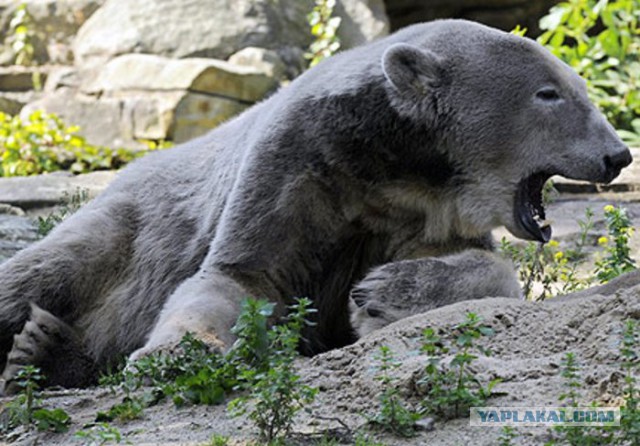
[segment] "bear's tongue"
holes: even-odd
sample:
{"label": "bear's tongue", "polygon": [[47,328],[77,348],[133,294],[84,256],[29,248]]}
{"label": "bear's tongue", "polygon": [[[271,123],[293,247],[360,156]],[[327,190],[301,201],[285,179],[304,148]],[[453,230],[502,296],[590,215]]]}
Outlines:
{"label": "bear's tongue", "polygon": [[545,219],[545,212],[542,203],[542,192],[545,182],[549,179],[551,175],[544,173],[536,173],[524,179],[519,183],[514,210],[516,214],[516,219],[529,234],[536,240],[545,243],[549,241],[551,237],[551,226]]}

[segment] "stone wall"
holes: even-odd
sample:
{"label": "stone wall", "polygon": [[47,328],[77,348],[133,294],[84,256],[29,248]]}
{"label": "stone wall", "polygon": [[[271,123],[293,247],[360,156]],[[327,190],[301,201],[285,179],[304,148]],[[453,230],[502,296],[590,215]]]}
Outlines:
{"label": "stone wall", "polygon": [[[157,0],[149,1],[113,0],[26,0],[27,9],[33,17],[30,27],[38,67],[11,66],[15,59],[11,44],[10,22],[18,6],[14,0],[0,0],[0,35],[4,43],[0,50],[0,112],[25,116],[38,108],[60,115],[66,123],[80,126],[80,131],[91,144],[135,147],[143,139],[182,142],[204,133],[255,103],[301,72],[307,66],[304,54],[312,40],[306,16],[313,8],[315,0]],[[344,50],[387,34],[388,26],[383,0],[338,0],[334,13],[342,19],[338,32]],[[38,72],[45,89],[36,92],[33,73]]]}
{"label": "stone wall", "polygon": [[[300,73],[306,66],[304,54],[312,40],[306,16],[313,8],[314,0],[145,0],[23,0],[34,20],[31,29],[37,67],[11,66],[15,59],[11,46],[10,22],[19,4],[14,0],[0,0],[0,74],[0,112],[27,115],[38,108],[60,115],[66,123],[80,126],[81,132],[91,144],[134,147],[145,139],[181,142],[202,134],[263,98]],[[444,17],[463,17],[509,30],[519,23],[536,33],[538,20],[556,0],[338,0],[334,13],[342,19],[338,32],[343,50],[385,35],[392,30],[417,22]],[[35,71],[45,87],[39,91],[34,83]]]}

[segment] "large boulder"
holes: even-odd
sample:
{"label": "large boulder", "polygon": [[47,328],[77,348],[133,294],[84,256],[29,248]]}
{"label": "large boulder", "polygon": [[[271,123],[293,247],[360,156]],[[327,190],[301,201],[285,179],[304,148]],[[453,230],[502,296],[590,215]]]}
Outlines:
{"label": "large boulder", "polygon": [[[81,64],[101,62],[125,53],[146,53],[175,58],[202,57],[225,59],[237,51],[250,46],[277,50],[286,58],[293,58],[309,45],[312,39],[306,17],[314,5],[314,0],[158,0],[151,2],[124,0],[107,0],[105,4],[90,18],[80,30],[74,45],[76,59]],[[339,0],[335,13],[343,18],[339,31],[343,48],[348,48],[386,34],[389,28],[382,0]]]}
{"label": "large boulder", "polygon": [[261,70],[248,66],[235,65],[221,60],[198,58],[175,59],[145,54],[127,54],[111,60],[92,76],[85,76],[77,88],[62,87],[44,98],[28,105],[23,111],[25,115],[36,109],[41,109],[58,114],[67,122],[80,126],[82,135],[92,144],[112,146],[135,146],[137,140],[145,139],[181,142],[201,135],[250,106],[278,87],[278,80]]}

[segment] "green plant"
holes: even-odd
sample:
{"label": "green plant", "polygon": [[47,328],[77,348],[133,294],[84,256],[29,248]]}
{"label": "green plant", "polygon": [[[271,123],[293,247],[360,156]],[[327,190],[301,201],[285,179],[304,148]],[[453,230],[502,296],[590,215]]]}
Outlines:
{"label": "green plant", "polygon": [[361,433],[356,436],[354,446],[385,446],[383,443],[374,441],[363,434]]}
{"label": "green plant", "polygon": [[636,321],[630,319],[626,321],[623,333],[620,351],[622,358],[622,369],[625,375],[625,383],[624,396],[625,404],[621,409],[621,429],[623,433],[623,437],[631,446],[640,446],[640,393],[638,381],[635,374],[640,370],[640,350],[638,346],[640,345],[640,324]]}
{"label": "green plant", "polygon": [[67,431],[70,423],[70,417],[63,409],[47,409],[40,407],[43,403],[36,396],[35,392],[44,378],[39,369],[30,365],[22,368],[16,375],[14,383],[20,390],[18,394],[5,408],[6,413],[1,417],[3,421],[0,421],[0,432],[7,432],[21,425],[28,428],[35,424],[36,429],[40,431],[45,431],[50,430],[58,433]]}
{"label": "green plant", "polygon": [[640,77],[640,32],[637,21],[640,17],[640,0],[571,0],[554,5],[548,14],[540,20],[540,28],[545,31],[537,40],[548,48],[551,52],[574,68],[587,82],[589,96],[602,111],[627,142],[636,143],[640,141],[640,89],[638,84]]}
{"label": "green plant", "polygon": [[561,375],[565,380],[565,386],[567,387],[567,391],[562,393],[559,397],[559,401],[563,402],[571,407],[577,407],[580,396],[580,390],[582,386],[579,375],[580,369],[573,352],[567,352],[561,364]]}
{"label": "green plant", "polygon": [[[118,382],[125,394],[125,400],[130,399],[129,408],[138,411],[135,407],[145,407],[165,397],[171,398],[176,405],[193,404],[218,404],[223,402],[225,394],[237,384],[235,365],[219,353],[211,351],[206,344],[187,333],[180,343],[173,355],[159,354],[151,355],[140,359],[121,371],[114,377],[102,377],[101,384],[113,385]],[[145,385],[153,389],[141,397],[132,397],[133,392]]]}
{"label": "green plant", "polygon": [[[621,408],[620,426],[582,427],[567,425],[562,425],[552,428],[556,435],[548,445],[562,444],[577,445],[601,445],[610,444],[630,446],[640,446],[640,413],[638,406],[640,401],[636,374],[640,366],[640,352],[638,348],[640,337],[640,328],[637,321],[630,319],[625,322],[619,351],[622,359],[621,368],[624,374],[625,385],[623,392],[624,403]],[[567,407],[578,407],[582,397],[583,381],[581,375],[581,369],[574,354],[570,352],[565,355],[561,365],[561,375],[564,379],[565,390],[558,398]],[[597,407],[597,404],[593,403],[589,406]]]}
{"label": "green plant", "polygon": [[[293,365],[304,326],[311,324],[305,318],[314,311],[309,299],[300,299],[291,307],[291,311],[284,324],[268,328],[268,318],[273,315],[274,304],[263,300],[248,299],[242,303],[242,310],[232,331],[238,339],[225,355],[212,350],[205,344],[190,334],[185,335],[177,348],[171,355],[155,354],[140,359],[114,374],[101,377],[101,385],[118,386],[125,394],[123,402],[112,407],[108,412],[99,414],[98,421],[118,419],[122,421],[140,416],[144,408],[166,397],[170,397],[176,405],[191,404],[220,404],[231,390],[248,391],[246,395],[235,399],[229,405],[234,414],[248,413],[249,418],[256,423],[264,440],[269,442],[280,441],[289,431],[295,414],[306,404],[311,403],[317,391],[299,383],[300,378],[295,372]],[[144,386],[152,388],[138,397],[133,394]]]}
{"label": "green plant", "polygon": [[630,256],[630,249],[629,242],[634,230],[625,208],[608,205],[604,207],[604,213],[607,230],[611,240],[611,244],[607,243],[606,250],[606,257],[596,262],[596,271],[597,277],[600,283],[605,283],[614,278],[624,273],[636,269],[635,261]]}
{"label": "green plant", "polygon": [[[583,426],[561,425],[557,425],[553,429],[559,437],[547,444],[555,444],[558,440],[563,445],[567,444],[572,446],[595,445],[611,444],[613,438],[610,432],[605,428],[596,428]],[[564,356],[561,366],[561,375],[564,379],[564,385],[567,390],[560,394],[559,400],[565,407],[572,408],[580,406],[580,401],[582,397],[582,388],[581,369],[574,353],[569,352]]]}
{"label": "green plant", "polygon": [[[301,339],[303,327],[311,323],[306,320],[312,311],[310,299],[298,299],[297,303],[293,305],[285,324],[272,327],[268,332],[268,354],[263,363],[254,364],[241,370],[239,389],[249,390],[249,394],[235,399],[229,403],[230,412],[236,416],[246,413],[259,429],[261,439],[269,443],[280,440],[289,434],[295,415],[301,409],[314,400],[318,390],[300,383],[300,376],[295,373],[294,361],[297,356],[297,347]],[[255,339],[245,339],[244,345],[258,351],[262,349],[262,341]],[[262,324],[249,323],[245,326],[249,333],[262,333]],[[257,306],[263,311],[256,313],[263,317],[268,316],[268,303]],[[246,303],[244,308],[256,306],[254,304]],[[243,333],[239,329],[235,331]]]}
{"label": "green plant", "polygon": [[[478,358],[477,354],[489,356],[491,352],[476,344],[477,340],[485,336],[492,336],[493,330],[489,327],[481,324],[481,320],[475,313],[467,313],[466,318],[463,322],[453,328],[454,342],[448,344],[436,332],[432,327],[424,330],[422,351],[430,357],[423,377],[418,383],[426,389],[426,394],[422,404],[424,414],[439,416],[445,419],[456,418],[468,413],[469,408],[473,406],[483,406],[486,400],[491,396],[493,388],[500,380],[492,380],[485,387],[470,370],[470,366]],[[453,352],[453,357],[448,364],[443,364],[443,356]]]}
{"label": "green plant", "polygon": [[375,378],[381,383],[382,391],[379,397],[379,407],[378,412],[374,415],[369,417],[369,423],[386,431],[402,437],[410,437],[415,435],[415,423],[422,416],[418,413],[407,408],[400,399],[399,392],[395,384],[395,380],[390,372],[399,366],[399,362],[395,360],[389,347],[381,345],[379,354],[376,358],[380,364],[379,367],[380,374]]}
{"label": "green plant", "polygon": [[[588,277],[582,277],[578,272],[578,267],[586,260],[585,247],[588,242],[589,233],[594,227],[592,210],[588,207],[585,211],[585,220],[578,220],[580,232],[574,247],[561,250],[560,245],[556,240],[551,240],[545,245],[529,241],[522,249],[508,241],[503,237],[501,241],[500,250],[512,260],[518,269],[518,277],[523,285],[523,293],[528,300],[542,300],[560,294],[564,294],[580,290],[590,286],[592,279]],[[540,289],[539,295],[534,293],[534,288],[537,283]]]}
{"label": "green plant", "polygon": [[74,436],[83,441],[86,446],[101,446],[110,443],[120,443],[122,440],[122,435],[119,429],[106,423],[101,423],[92,427],[77,431]]}
{"label": "green plant", "polygon": [[[499,249],[513,261],[518,270],[518,277],[523,285],[523,293],[528,300],[542,300],[558,294],[564,294],[587,288],[591,282],[590,277],[581,277],[577,270],[578,266],[585,261],[584,248],[588,231],[592,228],[591,213],[587,210],[587,221],[578,220],[581,227],[581,235],[575,248],[562,251],[558,242],[554,240],[549,241],[546,245],[533,242],[529,242],[522,248],[515,246],[503,237]],[[538,294],[534,293],[536,283],[541,287]]]}
{"label": "green plant", "polygon": [[228,446],[229,442],[229,437],[217,434],[214,434],[207,445],[205,446]]}
{"label": "green plant", "polygon": [[518,437],[517,433],[513,427],[509,426],[504,426],[501,431],[501,433],[498,439],[498,446],[511,446],[515,443],[512,442]]}
{"label": "green plant", "polygon": [[97,422],[108,422],[116,420],[122,423],[141,418],[144,410],[147,406],[147,402],[143,398],[126,395],[122,402],[114,405],[106,412],[98,412],[96,419]]}
{"label": "green plant", "polygon": [[236,335],[237,339],[231,349],[233,361],[247,366],[251,369],[263,370],[268,364],[270,348],[268,322],[268,318],[273,315],[275,304],[264,300],[246,299],[242,305],[242,310],[238,318],[236,323],[232,329],[232,333]]}
{"label": "green plant", "polygon": [[62,409],[58,408],[50,410],[41,408],[34,411],[32,417],[38,431],[46,431],[50,430],[57,433],[67,432],[71,421],[70,416]]}
{"label": "green plant", "polygon": [[38,216],[37,225],[37,233],[42,237],[47,235],[60,223],[71,215],[78,211],[81,207],[89,201],[89,191],[86,189],[78,189],[72,194],[67,193],[69,192],[64,192],[60,208],[55,211],[50,213],[45,217]]}
{"label": "green plant", "polygon": [[0,176],[25,176],[60,170],[69,170],[74,173],[83,173],[95,170],[115,169],[149,152],[144,150],[136,151],[125,149],[112,149],[105,147],[99,147],[88,144],[84,138],[76,133],[80,130],[77,126],[66,126],[58,116],[40,111],[35,111],[25,119],[0,112],[0,157],[1,163]]}
{"label": "green plant", "polygon": [[307,18],[311,29],[311,33],[315,38],[310,46],[309,51],[305,56],[309,61],[310,68],[314,66],[326,58],[337,52],[340,47],[340,41],[336,34],[341,21],[341,17],[332,17],[336,1],[334,0],[315,0],[316,5]]}
{"label": "green plant", "polygon": [[[34,41],[38,36],[34,29],[34,21],[32,16],[29,12],[26,4],[22,3],[17,8],[10,21],[7,42],[11,47],[15,55],[15,65],[30,66],[36,65],[35,57]],[[42,89],[41,73],[36,69],[32,75],[32,80],[34,88],[38,91]]]}

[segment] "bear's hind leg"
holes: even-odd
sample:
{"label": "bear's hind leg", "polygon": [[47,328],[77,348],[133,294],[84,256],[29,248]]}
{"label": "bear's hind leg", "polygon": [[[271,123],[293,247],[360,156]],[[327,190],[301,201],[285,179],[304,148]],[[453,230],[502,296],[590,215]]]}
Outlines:
{"label": "bear's hind leg", "polygon": [[12,348],[8,355],[6,365],[2,375],[5,393],[10,394],[17,392],[19,388],[15,380],[19,372],[27,365],[32,365],[38,367],[45,378],[44,383],[49,386],[58,385],[65,387],[82,387],[90,384],[93,378],[95,366],[92,359],[86,354],[82,340],[73,328],[55,316],[31,303],[31,314],[22,331],[15,336]]}
{"label": "bear's hind leg", "polygon": [[8,354],[13,345],[13,337],[22,330],[30,315],[30,302],[72,325],[80,317],[96,308],[112,287],[116,286],[129,264],[132,247],[136,232],[135,219],[135,209],[125,201],[125,197],[112,193],[110,198],[88,204],[61,224],[46,238],[19,252],[12,258],[0,264],[0,371],[4,368]]}

